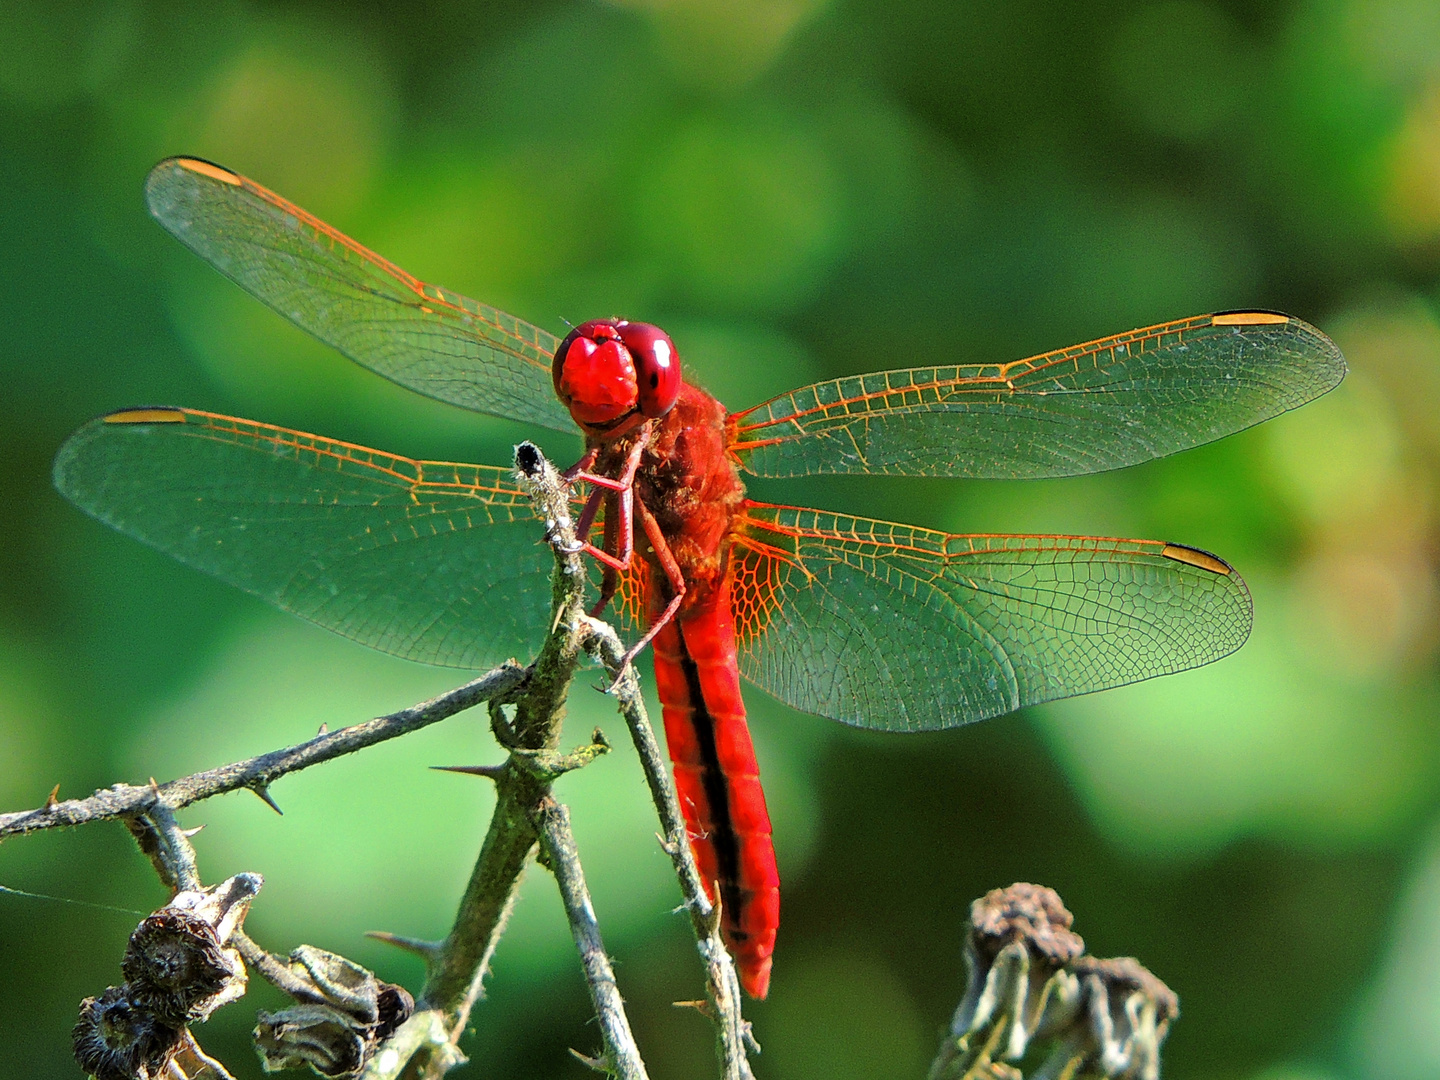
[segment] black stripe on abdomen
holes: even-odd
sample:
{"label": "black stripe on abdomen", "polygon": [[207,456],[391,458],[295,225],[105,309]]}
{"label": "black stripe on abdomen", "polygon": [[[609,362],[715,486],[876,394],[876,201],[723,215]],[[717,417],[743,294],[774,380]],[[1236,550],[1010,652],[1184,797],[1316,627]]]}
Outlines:
{"label": "black stripe on abdomen", "polygon": [[703,769],[703,784],[709,806],[712,829],[708,839],[715,852],[718,866],[723,914],[731,937],[742,942],[748,935],[739,929],[741,902],[739,891],[740,862],[738,837],[734,829],[729,797],[729,787],[719,761],[714,722],[706,704],[697,665],[689,652],[682,630],[677,636],[680,646],[679,662],[690,694],[692,722]]}

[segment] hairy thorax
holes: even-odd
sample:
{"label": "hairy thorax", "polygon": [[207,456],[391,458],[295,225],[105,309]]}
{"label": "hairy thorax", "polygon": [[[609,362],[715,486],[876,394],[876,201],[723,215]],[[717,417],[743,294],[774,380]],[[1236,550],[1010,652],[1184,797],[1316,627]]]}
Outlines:
{"label": "hairy thorax", "polygon": [[[732,530],[746,492],[734,463],[727,454],[726,410],[713,396],[686,383],[674,407],[658,422],[636,478],[635,496],[656,518],[688,586],[682,613],[707,597],[724,566]],[[627,436],[603,448],[596,464],[597,471],[607,475],[617,474],[634,442]],[[636,550],[652,564],[651,581],[663,583],[666,577],[659,569],[637,513],[635,524]]]}

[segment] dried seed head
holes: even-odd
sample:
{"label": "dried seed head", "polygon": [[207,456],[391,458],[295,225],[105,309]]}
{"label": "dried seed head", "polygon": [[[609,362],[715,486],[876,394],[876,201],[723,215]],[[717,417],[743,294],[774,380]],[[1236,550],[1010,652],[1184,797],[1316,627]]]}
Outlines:
{"label": "dried seed head", "polygon": [[378,980],[372,972],[342,956],[304,944],[292,951],[288,966],[298,985],[289,989],[300,1003],[277,1013],[261,1013],[253,1037],[264,1068],[268,1071],[307,1065],[324,1077],[345,1077],[359,1073],[380,1044],[413,1014],[414,1000],[403,988]]}
{"label": "dried seed head", "polygon": [[290,971],[307,985],[311,995],[310,1000],[342,1011],[362,1024],[371,1025],[378,1021],[378,981],[372,972],[342,956],[308,945],[300,945],[290,953]]}
{"label": "dried seed head", "polygon": [[208,923],[213,927],[217,939],[223,946],[241,925],[254,898],[263,884],[263,876],[252,873],[241,873],[207,889],[179,892],[166,908],[186,911]]}
{"label": "dried seed head", "polygon": [[1083,940],[1070,929],[1073,918],[1054,891],[1036,885],[1020,884],[991,892],[973,904],[965,951],[970,983],[930,1074],[931,1080],[1019,1076],[1018,1070],[1006,1063],[1019,1060],[1033,1042],[1053,1040],[1053,1050],[1030,1080],[1158,1080],[1160,1046],[1179,1010],[1175,994],[1133,958],[1102,960],[1083,955]]}
{"label": "dried seed head", "polygon": [[243,996],[246,986],[246,970],[237,950],[226,947],[231,935],[239,928],[264,880],[259,874],[237,874],[212,888],[180,892],[165,906],[142,921],[130,938],[122,965],[132,999],[173,1027],[207,1019],[220,1006]]}
{"label": "dried seed head", "polygon": [[352,1018],[339,1010],[321,1004],[298,1004],[275,1013],[259,1012],[253,1038],[264,1069],[268,1072],[307,1066],[323,1077],[348,1077],[359,1073],[366,1063],[369,1050],[363,1027]]}
{"label": "dried seed head", "polygon": [[218,990],[229,973],[223,957],[223,950],[210,924],[186,912],[164,908],[143,920],[131,935],[122,967],[128,981],[164,994],[188,990],[206,997]]}
{"label": "dried seed head", "polygon": [[1067,962],[1083,954],[1083,940],[1070,929],[1073,918],[1053,889],[1019,882],[1005,889],[993,890],[971,905],[971,922],[964,953],[969,971],[969,985],[952,1021],[951,1034],[966,1041],[966,1045],[993,1044],[996,1058],[1017,1060],[1037,1033],[1067,1020],[1079,995],[1075,981],[1061,971]]}
{"label": "dried seed head", "polygon": [[1083,938],[1069,929],[1074,919],[1056,892],[1046,887],[1025,883],[1017,883],[1007,888],[993,890],[971,904],[971,941],[980,957],[994,958],[1005,946],[1017,941],[1023,942],[1032,954],[1058,967],[1081,955],[1084,950]]}
{"label": "dried seed head", "polygon": [[91,997],[82,1001],[78,1020],[72,1031],[74,1057],[83,1071],[99,1080],[149,1080],[165,1070],[180,1040],[181,1030],[156,1020],[150,1011],[132,1000],[126,987],[110,987],[99,998]]}
{"label": "dried seed head", "polygon": [[1178,998],[1167,986],[1133,958],[1098,959],[1083,956],[1070,965],[1070,970],[1079,981],[1083,1001],[1062,1033],[1053,1054],[1038,1074],[1123,1080],[1159,1080],[1160,1050],[1171,1022],[1179,1016]]}
{"label": "dried seed head", "polygon": [[1166,1024],[1179,1017],[1179,997],[1163,982],[1133,957],[1102,959],[1086,956],[1078,958],[1069,969],[1082,979],[1093,976],[1103,981],[1111,998],[1119,996],[1126,998],[1138,994],[1156,1006],[1157,1021]]}
{"label": "dried seed head", "polygon": [[143,920],[132,934],[121,966],[134,1000],[175,1027],[205,1019],[218,1007],[243,995],[246,983],[245,968],[237,952],[222,946],[211,923],[187,911],[165,907]]}
{"label": "dried seed head", "polygon": [[377,998],[378,1019],[371,1036],[374,1042],[378,1044],[389,1038],[414,1012],[414,999],[404,988],[397,985],[381,981]]}
{"label": "dried seed head", "polygon": [[1080,1000],[1079,983],[1063,966],[1083,953],[1083,940],[1071,930],[1072,916],[1052,889],[1019,882],[1005,889],[995,889],[971,905],[970,925],[964,950],[969,976],[967,990],[952,1020],[950,1037],[937,1062],[935,1077],[963,1076],[973,1067],[1002,1072],[1010,1067],[1001,1062],[1019,1060],[1033,1040],[1062,1028],[1072,1018]]}
{"label": "dried seed head", "polygon": [[413,1012],[413,999],[402,988],[386,983],[379,983],[377,1022],[367,1024],[341,1009],[322,1004],[302,1003],[275,1013],[259,1012],[253,1039],[266,1072],[308,1066],[320,1076],[336,1078],[355,1076],[361,1072],[375,1051]]}

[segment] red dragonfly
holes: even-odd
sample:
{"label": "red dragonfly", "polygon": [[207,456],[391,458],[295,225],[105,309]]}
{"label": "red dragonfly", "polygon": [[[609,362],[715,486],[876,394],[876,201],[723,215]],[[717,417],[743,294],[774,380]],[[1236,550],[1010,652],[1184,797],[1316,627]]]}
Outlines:
{"label": "red dragonfly", "polygon": [[[1240,647],[1252,624],[1248,588],[1224,560],[1190,546],[1145,540],[1043,535],[964,535],[746,499],[739,472],[771,477],[833,473],[1016,479],[1075,475],[1119,468],[1215,440],[1314,399],[1342,381],[1346,364],[1331,340],[1303,321],[1267,311],[1237,311],[1183,319],[1005,364],[935,365],[822,381],[735,414],[682,377],[673,342],[655,327],[613,319],[581,324],[563,340],[524,321],[418,279],[253,181],[196,158],[171,158],[153,169],[145,186],[150,212],[183,243],[273,309],[376,373],[441,401],[559,431],[582,430],[588,450],[570,475],[592,486],[580,520],[603,569],[600,605],[612,599],[653,642],[656,677],[677,787],[702,875],[722,904],[724,927],[748,994],[766,996],[779,917],[779,885],[768,817],[740,690],[740,675],[792,707],[889,732],[934,730],[1205,664]],[[142,408],[107,415],[79,429],[59,451],[54,472],[61,493],[104,522],[309,620],[390,654],[472,669],[535,651],[549,627],[548,559],[527,501],[505,468],[411,459],[267,424],[183,408]]]}

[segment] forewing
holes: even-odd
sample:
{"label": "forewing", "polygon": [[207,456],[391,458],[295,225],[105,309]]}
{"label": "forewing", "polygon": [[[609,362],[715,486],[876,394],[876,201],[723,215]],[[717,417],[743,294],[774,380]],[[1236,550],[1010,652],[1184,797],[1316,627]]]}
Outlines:
{"label": "forewing", "polygon": [[1213,441],[1310,401],[1337,385],[1347,371],[1341,352],[1324,334],[1298,319],[1269,312],[1234,312],[1178,320],[1007,364],[915,368],[844,378],[801,388],[734,416],[733,448],[746,471],[772,477],[835,473],[1018,479],[1079,475],[1127,466]]}
{"label": "forewing", "polygon": [[477,668],[532,654],[545,636],[550,608],[549,554],[528,502],[503,469],[414,460],[264,424],[186,409],[144,409],[112,414],[83,426],[62,446],[53,468],[57,487],[67,498],[108,525],[297,615],[377,649],[410,659],[445,666]]}
{"label": "forewing", "polygon": [[1087,537],[956,535],[873,520],[781,506],[749,503],[731,556],[741,671],[748,679],[788,704],[854,725],[885,730],[918,731],[956,726],[1053,699],[1109,688],[1202,665],[1226,655],[1243,644],[1251,624],[1251,601],[1245,583],[1225,562],[1195,549],[1155,542]]}
{"label": "forewing", "polygon": [[571,432],[575,426],[553,391],[549,366],[558,343],[554,335],[481,303],[419,280],[303,210],[248,179],[198,159],[173,157],[154,167],[146,181],[146,198],[153,217],[187,246],[268,306],[362,365],[412,390],[461,407]]}

